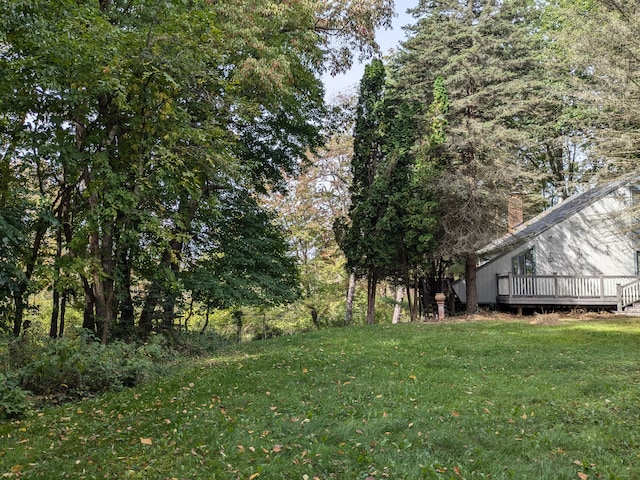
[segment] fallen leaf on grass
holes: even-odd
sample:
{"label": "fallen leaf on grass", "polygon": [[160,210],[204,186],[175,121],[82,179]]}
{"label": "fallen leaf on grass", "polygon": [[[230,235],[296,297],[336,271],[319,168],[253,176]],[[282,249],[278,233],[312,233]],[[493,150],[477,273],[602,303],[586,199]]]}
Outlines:
{"label": "fallen leaf on grass", "polygon": [[251,475],[250,474],[249,480],[254,480],[261,475],[257,472],[255,473]]}
{"label": "fallen leaf on grass", "polygon": [[578,475],[581,480],[587,480],[589,477],[590,476],[582,472],[578,472]]}
{"label": "fallen leaf on grass", "polygon": [[153,443],[153,442],[152,438],[146,438],[140,437],[140,442],[145,445],[152,445]]}

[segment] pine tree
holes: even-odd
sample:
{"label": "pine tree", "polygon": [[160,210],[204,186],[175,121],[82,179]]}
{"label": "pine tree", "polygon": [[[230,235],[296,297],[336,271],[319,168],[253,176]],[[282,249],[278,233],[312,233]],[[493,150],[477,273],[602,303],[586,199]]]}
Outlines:
{"label": "pine tree", "polygon": [[[432,181],[434,194],[439,203],[440,225],[443,230],[438,242],[441,250],[464,261],[467,285],[467,311],[471,313],[477,309],[477,297],[475,287],[476,250],[505,230],[506,204],[513,189],[525,188],[529,180],[518,155],[527,141],[519,123],[527,111],[522,100],[532,94],[525,86],[537,65],[528,41],[530,32],[527,20],[533,8],[530,1],[520,0],[503,2],[446,0],[437,2],[421,2],[414,12],[420,19],[399,56],[398,78],[409,98],[430,106],[434,99],[434,83],[439,76],[450,98],[440,157],[443,168]],[[420,143],[429,144],[432,131],[427,129]]]}

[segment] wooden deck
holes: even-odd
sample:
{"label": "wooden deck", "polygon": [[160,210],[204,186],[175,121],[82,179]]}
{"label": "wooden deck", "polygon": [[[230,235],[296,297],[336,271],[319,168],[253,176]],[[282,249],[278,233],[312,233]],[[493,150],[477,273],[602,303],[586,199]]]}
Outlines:
{"label": "wooden deck", "polygon": [[[592,276],[540,275],[520,275],[509,274],[497,276],[497,304],[520,307],[554,306],[615,307],[619,312],[640,298],[640,277],[634,276],[606,276],[602,275]],[[624,292],[632,292],[625,297]],[[634,299],[635,291],[639,295]]]}

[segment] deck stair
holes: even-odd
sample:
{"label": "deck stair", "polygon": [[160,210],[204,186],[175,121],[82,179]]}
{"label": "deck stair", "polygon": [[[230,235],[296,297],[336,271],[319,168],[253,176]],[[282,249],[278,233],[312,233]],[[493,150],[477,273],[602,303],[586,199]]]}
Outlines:
{"label": "deck stair", "polygon": [[617,313],[640,314],[640,280],[636,280],[617,286],[617,296],[618,300],[617,305]]}

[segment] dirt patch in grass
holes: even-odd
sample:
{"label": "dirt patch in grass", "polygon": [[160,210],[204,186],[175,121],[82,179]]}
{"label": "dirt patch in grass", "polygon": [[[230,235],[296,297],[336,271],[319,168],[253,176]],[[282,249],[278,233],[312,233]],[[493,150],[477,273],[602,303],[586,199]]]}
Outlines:
{"label": "dirt patch in grass", "polygon": [[561,318],[559,313],[547,313],[543,314],[536,314],[532,315],[532,319],[528,323],[532,325],[555,325],[560,324]]}
{"label": "dirt patch in grass", "polygon": [[600,311],[593,311],[571,310],[567,311],[542,313],[535,313],[527,315],[518,315],[514,313],[490,311],[484,311],[471,316],[466,314],[450,316],[445,319],[444,322],[453,323],[459,323],[485,321],[514,322],[523,322],[535,325],[553,325],[565,322],[612,321],[621,320],[626,320],[631,317],[618,315],[612,312]]}

